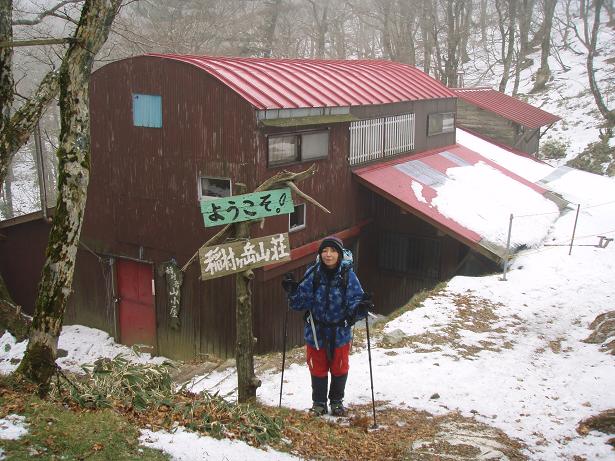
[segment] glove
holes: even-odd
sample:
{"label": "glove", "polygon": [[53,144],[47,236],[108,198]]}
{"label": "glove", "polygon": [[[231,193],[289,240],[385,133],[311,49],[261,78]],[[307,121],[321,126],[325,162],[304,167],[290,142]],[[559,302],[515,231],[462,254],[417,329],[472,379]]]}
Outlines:
{"label": "glove", "polygon": [[361,319],[367,317],[369,311],[374,309],[374,304],[371,300],[371,294],[365,293],[361,302],[357,306],[357,317]]}
{"label": "glove", "polygon": [[289,272],[285,274],[281,283],[283,288],[287,294],[291,294],[295,292],[296,291],[299,284],[298,282],[294,280],[294,278],[293,274]]}

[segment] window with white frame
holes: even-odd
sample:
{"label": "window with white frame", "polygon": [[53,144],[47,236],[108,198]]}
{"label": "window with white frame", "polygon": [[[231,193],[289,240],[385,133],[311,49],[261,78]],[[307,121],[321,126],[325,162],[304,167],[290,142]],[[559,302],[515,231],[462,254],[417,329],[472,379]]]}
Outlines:
{"label": "window with white frame", "polygon": [[288,163],[312,160],[324,158],[328,157],[329,143],[329,132],[326,130],[280,135],[272,135],[268,137],[268,165],[275,166]]}
{"label": "window with white frame", "polygon": [[232,191],[231,188],[231,180],[226,178],[218,178],[201,176],[199,179],[199,196],[201,199],[214,198],[227,197],[231,196]]}
{"label": "window with white frame", "polygon": [[355,121],[350,124],[350,143],[349,162],[351,166],[414,150],[415,115],[411,113],[393,116]]}
{"label": "window with white frame", "polygon": [[306,228],[306,207],[304,203],[300,204],[294,205],[294,211],[289,214],[289,232],[293,232],[302,229]]}
{"label": "window with white frame", "polygon": [[428,115],[428,136],[431,136],[440,134],[453,132],[455,128],[455,117],[453,112],[449,112],[445,113],[436,113]]}

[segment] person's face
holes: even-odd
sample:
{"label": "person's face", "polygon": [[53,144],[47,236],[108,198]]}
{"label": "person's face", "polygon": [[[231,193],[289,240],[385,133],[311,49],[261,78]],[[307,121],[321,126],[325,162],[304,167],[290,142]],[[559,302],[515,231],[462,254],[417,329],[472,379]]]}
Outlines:
{"label": "person's face", "polygon": [[321,253],[321,259],[325,265],[329,269],[333,268],[337,265],[339,258],[339,254],[334,248],[330,247],[325,247]]}

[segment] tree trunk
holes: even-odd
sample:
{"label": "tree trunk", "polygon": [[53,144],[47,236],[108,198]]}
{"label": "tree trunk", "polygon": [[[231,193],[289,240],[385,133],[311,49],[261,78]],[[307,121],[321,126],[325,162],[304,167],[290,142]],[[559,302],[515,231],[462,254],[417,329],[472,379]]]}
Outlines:
{"label": "tree trunk", "polygon": [[[511,65],[514,51],[515,39],[516,18],[517,14],[517,0],[508,0],[508,28],[506,32],[502,34],[502,54],[503,68],[502,77],[499,86],[499,91],[505,93],[510,74]],[[496,0],[496,4],[500,3]]]}
{"label": "tree trunk", "polygon": [[535,76],[535,82],[531,92],[537,92],[544,89],[551,75],[548,59],[551,51],[551,36],[554,10],[557,2],[557,0],[543,0],[544,9],[543,32],[541,47],[541,65]]}
{"label": "tree trunk", "polygon": [[529,50],[529,34],[534,5],[534,0],[522,0],[519,17],[519,51],[515,68],[515,76],[512,93],[513,96],[517,94],[520,82],[520,72],[529,65],[526,61]]}
{"label": "tree trunk", "polygon": [[[589,37],[588,50],[588,54],[586,64],[590,88],[597,106],[601,114],[607,122],[609,127],[615,127],[615,109],[611,110],[607,107],[597,82],[593,65],[594,57],[596,50],[598,35],[599,31],[601,10],[605,0],[594,0],[594,16],[593,23]],[[588,24],[587,15],[586,15],[583,22],[586,32],[586,36],[589,28]]]}
{"label": "tree trunk", "polygon": [[272,0],[264,3],[267,5],[265,28],[264,48],[263,55],[265,58],[269,58],[273,55],[273,51],[275,39],[275,32],[281,6],[281,0]]}
{"label": "tree trunk", "polygon": [[[254,277],[253,271],[249,269],[236,275],[236,364],[238,380],[238,402],[243,403],[255,400],[256,396],[256,390],[261,384],[254,374],[254,347],[252,301],[250,282]],[[249,239],[249,222],[235,223],[237,239]],[[247,193],[245,184],[236,183],[235,188],[237,195]]]}
{"label": "tree trunk", "polygon": [[30,98],[13,114],[0,132],[0,181],[3,181],[7,173],[8,166],[11,162],[19,149],[26,144],[42,113],[49,103],[54,99],[58,92],[59,84],[58,73],[55,71],[50,71],[42,80],[34,95]]}
{"label": "tree trunk", "polygon": [[86,0],[83,6],[80,20],[75,34],[76,42],[70,46],[65,55],[60,70],[60,94],[61,130],[57,154],[59,161],[59,194],[46,253],[46,261],[42,272],[29,341],[25,355],[18,369],[19,373],[39,384],[42,395],[46,394],[50,380],[55,371],[58,339],[61,331],[66,304],[71,291],[75,261],[86,200],[90,169],[89,111],[89,79],[95,55],[106,41],[112,23],[121,4],[121,0]]}
{"label": "tree trunk", "polygon": [[8,163],[7,169],[2,187],[3,204],[2,202],[0,209],[2,213],[2,219],[9,219],[14,217],[14,212],[12,190],[12,184],[13,176],[12,165]]}

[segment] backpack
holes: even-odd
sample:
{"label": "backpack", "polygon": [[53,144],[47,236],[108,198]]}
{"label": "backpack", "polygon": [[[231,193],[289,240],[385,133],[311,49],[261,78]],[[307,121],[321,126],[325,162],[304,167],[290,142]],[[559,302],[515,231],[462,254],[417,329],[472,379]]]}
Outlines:
{"label": "backpack", "polygon": [[[353,257],[352,252],[348,249],[344,248],[343,250],[342,261],[350,261],[341,267],[341,271],[340,273],[342,281],[341,287],[342,295],[342,305],[344,310],[346,311],[346,294],[349,276],[349,272],[353,267]],[[321,275],[319,271],[316,270],[320,261],[320,255],[316,255],[316,262],[309,267],[301,281],[305,280],[314,271],[313,284],[313,294],[314,296],[320,283],[320,279]],[[347,326],[348,324],[347,313],[346,317],[340,322],[333,324],[327,324],[323,322],[317,322],[327,326]],[[304,320],[307,321],[307,317],[310,311],[306,311],[306,314]]]}
{"label": "backpack", "polygon": [[[340,263],[341,265],[343,261],[349,261],[349,263],[345,264],[341,267],[342,286],[341,286],[343,294],[343,302],[345,306],[346,291],[348,283],[349,273],[350,269],[353,269],[353,257],[352,252],[348,249],[344,248],[343,251],[342,260]],[[314,295],[320,282],[320,272],[316,271],[314,274],[313,283],[313,293]],[[306,273],[305,278],[313,271],[316,269],[320,260],[320,255],[316,255],[316,262],[310,267]]]}

